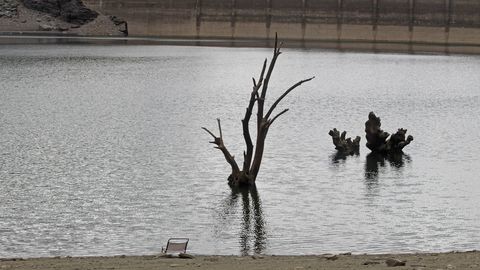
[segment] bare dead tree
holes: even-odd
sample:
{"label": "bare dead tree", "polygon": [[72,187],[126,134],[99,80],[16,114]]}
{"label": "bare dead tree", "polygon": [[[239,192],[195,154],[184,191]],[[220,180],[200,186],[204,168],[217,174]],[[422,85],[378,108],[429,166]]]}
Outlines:
{"label": "bare dead tree", "polygon": [[[278,118],[290,109],[285,109],[273,116],[274,111],[280,102],[290,93],[300,85],[313,79],[314,77],[299,81],[286,90],[271,106],[265,114],[265,102],[269,84],[277,59],[281,53],[276,34],[273,55],[267,70],[267,59],[265,59],[259,79],[252,78],[253,82],[253,88],[245,115],[242,121],[243,135],[247,149],[243,153],[245,159],[241,170],[234,157],[224,145],[220,119],[217,119],[219,132],[219,137],[215,136],[211,131],[204,127],[201,127],[215,139],[209,143],[216,144],[215,148],[221,150],[232,171],[228,178],[228,182],[230,186],[254,185],[261,165],[265,145],[265,141],[270,127]],[[257,105],[257,132],[256,143],[254,146],[250,133],[249,124],[255,104]]]}

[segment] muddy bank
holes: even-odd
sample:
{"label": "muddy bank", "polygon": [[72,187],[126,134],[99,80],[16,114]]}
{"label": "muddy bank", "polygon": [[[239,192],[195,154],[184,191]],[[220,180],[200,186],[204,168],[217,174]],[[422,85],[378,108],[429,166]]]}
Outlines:
{"label": "muddy bank", "polygon": [[[172,38],[146,37],[99,36],[79,35],[71,35],[67,33],[61,33],[54,35],[49,32],[24,32],[21,34],[14,32],[0,32],[0,44],[8,45],[23,44],[83,44],[106,45],[159,45],[182,46],[199,46],[222,47],[259,47],[270,48],[273,44],[273,40],[259,39],[206,39]],[[468,43],[442,44],[425,42],[405,43],[407,42],[385,41],[369,42],[353,40],[346,40],[341,42],[329,40],[320,40],[307,42],[299,40],[283,40],[284,44],[283,47],[293,48],[318,49],[345,52],[349,51],[356,52],[379,53],[425,54],[431,54],[446,55],[453,54],[476,55],[480,55],[480,46],[473,45]]]}

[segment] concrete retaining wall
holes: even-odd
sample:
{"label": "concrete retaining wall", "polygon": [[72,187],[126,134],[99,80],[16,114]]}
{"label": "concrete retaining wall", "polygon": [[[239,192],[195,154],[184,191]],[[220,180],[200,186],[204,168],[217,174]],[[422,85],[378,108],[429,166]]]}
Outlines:
{"label": "concrete retaining wall", "polygon": [[407,41],[422,42],[480,44],[480,1],[474,0],[83,0],[88,6],[106,14],[114,14],[128,21],[130,35],[143,36],[198,38],[254,38],[262,39],[272,37],[276,31],[284,39],[292,39],[309,41],[320,40],[333,40],[394,41],[403,42]]}

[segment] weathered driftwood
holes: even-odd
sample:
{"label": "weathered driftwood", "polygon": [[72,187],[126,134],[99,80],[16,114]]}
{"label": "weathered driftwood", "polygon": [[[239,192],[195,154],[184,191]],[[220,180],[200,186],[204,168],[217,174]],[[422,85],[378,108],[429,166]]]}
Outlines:
{"label": "weathered driftwood", "polygon": [[349,137],[350,138],[346,138],[346,131],[343,131],[340,135],[340,133],[335,127],[334,129],[329,131],[329,134],[332,138],[333,144],[335,145],[335,149],[341,154],[346,155],[350,155],[359,154],[359,146],[361,138],[358,136],[353,140]]}
{"label": "weathered driftwood", "polygon": [[406,145],[410,144],[411,141],[413,141],[413,136],[409,135],[407,138],[406,135],[407,129],[400,128],[397,132],[390,136],[390,133],[384,132],[381,128],[381,122],[380,118],[376,116],[373,112],[370,112],[368,121],[366,121],[365,126],[366,138],[367,142],[366,146],[373,152],[386,153],[397,152],[401,152]]}
{"label": "weathered driftwood", "polygon": [[[276,35],[272,59],[267,70],[267,59],[265,59],[260,76],[257,82],[253,77],[253,88],[245,115],[242,121],[243,135],[246,146],[246,151],[244,151],[244,162],[241,170],[234,157],[229,151],[224,144],[220,121],[220,119],[217,119],[219,131],[219,137],[215,136],[211,131],[204,127],[201,127],[215,139],[209,143],[216,144],[215,148],[221,150],[227,162],[230,164],[232,172],[228,178],[228,182],[231,186],[254,185],[259,171],[263,155],[266,137],[270,127],[278,117],[287,112],[290,109],[285,109],[276,115],[272,115],[277,106],[289,93],[302,84],[313,79],[314,77],[309,78],[298,82],[286,90],[271,106],[265,114],[264,104],[270,79],[274,69],[277,59],[281,53],[278,44],[278,40]],[[254,146],[249,129],[249,123],[255,104],[257,104],[257,129],[256,146]],[[264,77],[266,71],[266,76]]]}

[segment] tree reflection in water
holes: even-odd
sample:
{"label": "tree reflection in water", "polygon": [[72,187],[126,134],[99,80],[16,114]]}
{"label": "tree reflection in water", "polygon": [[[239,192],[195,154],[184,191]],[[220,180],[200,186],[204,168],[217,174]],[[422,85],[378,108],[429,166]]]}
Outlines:
{"label": "tree reflection in water", "polygon": [[396,153],[384,154],[376,153],[372,152],[366,156],[365,175],[366,180],[377,180],[378,178],[379,167],[384,167],[387,161],[391,166],[395,168],[400,169],[404,166],[406,162],[410,162],[411,160],[410,156],[402,152]]}
{"label": "tree reflection in water", "polygon": [[256,254],[260,254],[266,249],[266,238],[265,223],[262,210],[261,201],[257,190],[255,186],[251,187],[233,187],[229,197],[229,198],[223,202],[224,208],[222,216],[226,219],[234,212],[240,197],[242,204],[242,211],[241,228],[239,236],[239,242],[242,255],[248,255],[251,253]]}
{"label": "tree reflection in water", "polygon": [[348,157],[358,157],[359,155],[360,154],[356,153],[352,155],[347,155],[341,152],[338,151],[336,152],[330,156],[331,162],[334,165],[336,165],[347,160]]}

